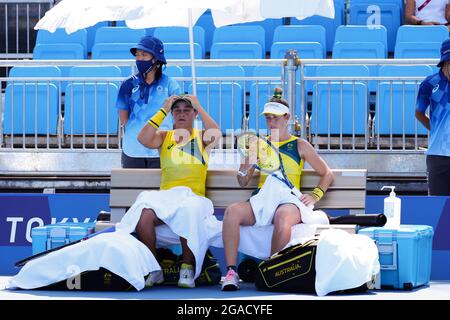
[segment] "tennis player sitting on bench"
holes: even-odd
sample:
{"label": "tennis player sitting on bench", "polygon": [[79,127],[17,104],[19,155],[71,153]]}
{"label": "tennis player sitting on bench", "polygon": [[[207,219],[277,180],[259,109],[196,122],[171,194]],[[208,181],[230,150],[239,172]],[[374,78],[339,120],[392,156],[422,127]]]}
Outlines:
{"label": "tennis player sitting on bench", "polygon": [[[141,196],[147,192],[141,193],[133,206],[143,198],[141,206],[135,208],[140,216],[135,229],[139,240],[143,242],[156,258],[156,236],[155,227],[166,223],[172,231],[180,237],[183,263],[180,270],[179,287],[195,287],[194,281],[200,270],[205,253],[208,247],[205,223],[210,219],[216,219],[213,215],[213,206],[210,200],[205,197],[205,190],[209,151],[221,139],[221,131],[216,123],[203,108],[195,96],[183,95],[185,96],[170,96],[165,102],[163,106],[148,122],[139,133],[138,140],[144,145],[149,148],[159,149],[162,173],[160,191],[153,191],[152,198]],[[164,282],[162,270],[151,272],[146,281],[146,287]],[[174,130],[163,131],[158,129],[164,119],[171,110],[174,121]],[[193,128],[193,122],[198,113],[204,125],[203,131]]]}
{"label": "tennis player sitting on bench", "polygon": [[[270,135],[267,140],[276,148],[281,155],[281,161],[288,179],[296,188],[300,189],[300,176],[306,160],[321,178],[318,185],[311,194],[304,194],[298,197],[288,192],[275,206],[269,217],[261,217],[261,208],[255,208],[262,206],[264,201],[271,197],[269,189],[264,198],[256,199],[258,191],[262,195],[262,188],[268,175],[261,171],[258,187],[253,194],[249,201],[232,204],[226,209],[223,222],[223,239],[225,255],[228,270],[222,285],[222,291],[233,291],[239,289],[239,277],[236,270],[237,254],[240,238],[240,226],[264,225],[273,224],[274,226],[271,243],[271,254],[278,252],[288,244],[291,238],[291,227],[304,221],[306,212],[302,212],[301,207],[310,206],[321,199],[334,178],[330,169],[323,159],[319,156],[313,147],[305,140],[289,134],[287,125],[290,117],[289,105],[282,97],[282,92],[281,88],[275,88],[273,96],[269,102],[265,104],[263,113],[266,119],[267,126],[270,130]],[[243,187],[247,185],[256,169],[250,157],[246,157],[240,166],[237,176],[239,184]],[[278,201],[279,195],[273,196]],[[313,211],[309,209],[309,216]]]}

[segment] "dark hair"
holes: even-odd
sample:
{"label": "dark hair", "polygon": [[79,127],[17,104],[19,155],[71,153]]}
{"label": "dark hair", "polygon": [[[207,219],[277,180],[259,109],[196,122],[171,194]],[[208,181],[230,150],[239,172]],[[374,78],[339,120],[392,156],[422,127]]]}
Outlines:
{"label": "dark hair", "polygon": [[289,104],[286,100],[282,98],[283,94],[283,92],[282,88],[279,87],[275,87],[274,90],[272,98],[268,101],[273,102],[277,102],[282,104],[289,108]]}
{"label": "dark hair", "polygon": [[155,76],[155,80],[157,81],[161,78],[163,71],[162,72],[163,64],[161,61],[157,61],[156,63],[157,67],[156,65]]}

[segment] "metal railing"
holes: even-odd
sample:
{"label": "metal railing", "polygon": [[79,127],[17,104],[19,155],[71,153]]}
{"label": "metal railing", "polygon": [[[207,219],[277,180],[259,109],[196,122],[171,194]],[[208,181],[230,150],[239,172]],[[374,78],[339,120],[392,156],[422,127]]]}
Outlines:
{"label": "metal railing", "polygon": [[0,59],[16,59],[31,58],[36,36],[34,26],[54,4],[55,0],[2,0],[0,3]]}
{"label": "metal railing", "polygon": [[[300,61],[294,57],[287,61],[283,59],[271,60],[196,60],[196,66],[240,65],[247,67],[262,65],[280,67],[280,77],[197,77],[197,85],[206,97],[202,103],[208,112],[213,114],[224,134],[224,141],[219,148],[234,148],[234,136],[241,128],[262,131],[266,131],[264,118],[259,116],[264,103],[271,97],[274,85],[284,87],[285,96],[291,104],[291,130],[300,127],[298,134],[307,139],[318,149],[330,151],[344,151],[373,150],[382,152],[391,151],[421,151],[427,147],[428,135],[409,111],[413,110],[418,86],[423,77],[414,77],[306,76],[303,71],[306,66],[363,64],[368,65],[382,65],[391,64],[414,65],[421,64],[432,65],[437,62],[433,59],[411,60],[363,60],[359,61],[334,59],[319,60],[313,59]],[[111,119],[117,115],[114,101],[107,99],[101,102],[97,98],[110,96],[108,92],[99,92],[112,87],[116,92],[123,78],[98,77],[94,78],[1,77],[0,86],[5,87],[0,104],[0,151],[21,149],[48,150],[120,150],[121,131],[118,120],[111,124]],[[134,60],[87,60],[75,61],[65,60],[55,61],[24,60],[20,61],[0,61],[0,68],[9,68],[17,66],[55,65],[59,66],[92,65],[134,66]],[[184,92],[192,92],[191,77],[175,77]],[[394,86],[403,90],[402,105],[396,105],[392,99]],[[65,89],[68,83],[72,91],[74,82],[81,86],[81,99],[74,100],[74,93]],[[380,85],[390,99],[388,104],[380,102]],[[188,66],[189,60],[170,60],[169,65]],[[376,81],[375,99],[370,95],[369,82]],[[89,87],[91,91],[91,105],[85,101],[85,92]],[[405,101],[405,91],[412,89],[413,100]],[[106,121],[106,130],[100,130],[101,121]],[[78,124],[74,124],[75,112],[79,112]],[[13,93],[12,87],[21,92],[21,96]],[[45,108],[45,118],[37,111]],[[308,91],[307,83],[312,83],[312,91]],[[56,115],[50,113],[50,107],[55,111]],[[47,97],[38,96],[39,92]],[[400,130],[397,121],[401,122]],[[44,120],[46,128],[42,128]],[[410,131],[412,122],[414,129]]]}

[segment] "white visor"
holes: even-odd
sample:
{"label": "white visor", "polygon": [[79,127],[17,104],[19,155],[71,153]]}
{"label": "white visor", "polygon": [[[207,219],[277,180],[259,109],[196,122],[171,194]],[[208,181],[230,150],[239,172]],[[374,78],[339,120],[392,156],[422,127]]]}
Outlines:
{"label": "white visor", "polygon": [[269,114],[280,115],[289,114],[290,112],[288,107],[280,103],[276,102],[269,102],[264,105],[264,109],[262,113],[260,114]]}

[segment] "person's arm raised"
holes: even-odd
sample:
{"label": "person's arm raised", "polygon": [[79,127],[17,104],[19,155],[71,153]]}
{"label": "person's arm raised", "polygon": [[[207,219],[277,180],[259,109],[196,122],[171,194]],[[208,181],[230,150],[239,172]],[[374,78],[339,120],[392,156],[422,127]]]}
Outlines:
{"label": "person's arm raised", "polygon": [[195,109],[197,110],[204,127],[204,131],[202,139],[203,139],[203,144],[210,149],[213,147],[221,140],[222,136],[221,130],[215,121],[205,110],[201,105],[197,97],[193,95],[187,95],[186,97],[191,101]]}
{"label": "person's arm raised", "polygon": [[162,144],[164,139],[165,131],[160,130],[158,129],[164,119],[169,113],[173,102],[178,96],[169,96],[166,100],[162,108],[155,113],[147,122],[141,130],[138,135],[138,139],[140,143],[149,148],[155,149],[160,148]]}

